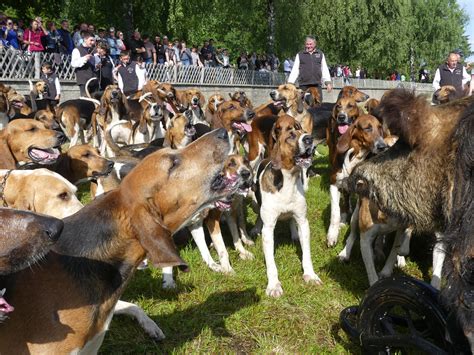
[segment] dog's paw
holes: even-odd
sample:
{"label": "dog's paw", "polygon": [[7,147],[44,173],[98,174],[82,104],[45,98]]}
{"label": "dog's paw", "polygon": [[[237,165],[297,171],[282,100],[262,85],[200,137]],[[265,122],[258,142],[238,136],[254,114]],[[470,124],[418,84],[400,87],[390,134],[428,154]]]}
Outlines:
{"label": "dog's paw", "polygon": [[165,336],[163,332],[158,326],[151,318],[147,317],[139,321],[141,326],[144,330],[150,337],[156,341],[161,341],[165,339]]}
{"label": "dog's paw", "polygon": [[255,244],[255,242],[253,240],[243,237],[242,236],[241,240],[243,243],[244,244],[248,246],[254,246]]}
{"label": "dog's paw", "polygon": [[338,254],[338,258],[340,262],[348,262],[350,257],[347,253],[345,249],[344,249]]}
{"label": "dog's paw", "polygon": [[213,263],[208,264],[208,266],[212,271],[219,272],[223,272],[222,267],[221,265],[215,262],[211,262]]}
{"label": "dog's paw", "polygon": [[172,289],[176,289],[177,286],[174,280],[172,279],[163,279],[162,286],[163,289],[171,290]]}
{"label": "dog's paw", "polygon": [[235,272],[234,270],[230,265],[230,264],[228,265],[221,265],[221,272],[228,275],[232,275],[236,273]]}
{"label": "dog's paw", "polygon": [[392,276],[392,274],[391,270],[382,269],[378,274],[378,275],[380,279],[384,278],[388,278],[388,277]]}
{"label": "dog's paw", "polygon": [[323,284],[321,279],[314,273],[312,274],[304,274],[303,277],[304,281],[307,283],[318,285],[322,285]]}
{"label": "dog's paw", "polygon": [[406,261],[404,256],[397,255],[397,261],[396,266],[401,269],[406,267]]}
{"label": "dog's paw", "polygon": [[239,253],[239,257],[243,260],[252,260],[254,259],[254,255],[250,252],[246,250],[243,250],[245,251]]}
{"label": "dog's paw", "polygon": [[327,246],[330,247],[334,247],[337,243],[339,231],[339,228],[334,228],[330,227],[330,228],[327,235]]}
{"label": "dog's paw", "polygon": [[283,294],[283,290],[280,282],[279,282],[273,286],[268,285],[266,289],[266,294],[267,296],[277,298],[282,296]]}

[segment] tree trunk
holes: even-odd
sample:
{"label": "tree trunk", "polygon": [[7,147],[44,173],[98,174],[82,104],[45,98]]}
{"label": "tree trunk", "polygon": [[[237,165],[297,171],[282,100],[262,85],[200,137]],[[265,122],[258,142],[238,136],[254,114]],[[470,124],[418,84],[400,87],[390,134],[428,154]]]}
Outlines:
{"label": "tree trunk", "polygon": [[269,55],[274,53],[275,45],[275,1],[273,0],[267,0],[267,4],[268,26],[268,51]]}

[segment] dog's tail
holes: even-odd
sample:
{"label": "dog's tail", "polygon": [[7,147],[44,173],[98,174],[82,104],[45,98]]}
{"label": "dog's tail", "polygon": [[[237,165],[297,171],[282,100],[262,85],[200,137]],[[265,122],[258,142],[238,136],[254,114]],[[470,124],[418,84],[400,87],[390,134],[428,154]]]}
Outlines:
{"label": "dog's tail", "polygon": [[116,126],[124,123],[128,123],[128,121],[124,120],[120,120],[106,129],[105,135],[105,139],[108,146],[109,146],[116,156],[133,156],[131,152],[125,149],[121,149],[121,148],[114,140],[111,133],[112,129]]}
{"label": "dog's tail", "polygon": [[85,91],[88,98],[92,98],[92,96],[91,96],[88,88],[89,84],[93,81],[98,79],[95,77],[93,77],[91,78],[86,82],[85,87]]}

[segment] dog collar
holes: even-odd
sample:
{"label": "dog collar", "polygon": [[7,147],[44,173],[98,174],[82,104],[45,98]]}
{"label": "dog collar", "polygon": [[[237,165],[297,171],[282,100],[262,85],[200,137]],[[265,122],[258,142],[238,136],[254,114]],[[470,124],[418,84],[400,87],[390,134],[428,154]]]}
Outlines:
{"label": "dog collar", "polygon": [[4,195],[4,191],[8,177],[9,177],[13,170],[12,168],[12,170],[8,170],[7,172],[2,179],[1,183],[0,184],[0,199],[4,200],[3,201],[3,207],[8,207],[5,196]]}

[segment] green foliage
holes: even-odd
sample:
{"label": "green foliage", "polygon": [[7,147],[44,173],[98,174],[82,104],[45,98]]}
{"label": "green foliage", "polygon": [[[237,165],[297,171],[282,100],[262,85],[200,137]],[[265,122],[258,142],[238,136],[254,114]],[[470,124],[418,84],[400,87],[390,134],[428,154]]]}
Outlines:
{"label": "green foliage", "polygon": [[[274,35],[275,53],[281,58],[292,56],[303,47],[305,34],[316,34],[319,38],[318,46],[324,51],[329,63],[344,63],[352,66],[363,65],[373,75],[385,76],[394,69],[408,74],[410,53],[414,53],[416,70],[423,62],[432,70],[443,62],[450,49],[459,48],[465,52],[466,56],[470,54],[468,39],[463,33],[469,17],[455,0],[304,0],[293,2],[286,0],[185,0],[128,0],[121,2],[110,0],[52,0],[47,3],[21,0],[17,1],[7,0],[0,3],[0,11],[4,11],[11,16],[29,18],[39,15],[46,19],[60,20],[63,16],[75,24],[83,21],[93,23],[98,27],[112,26],[127,31],[137,28],[148,35],[166,34],[171,38],[179,38],[187,40],[189,46],[193,44],[201,45],[204,39],[215,38],[215,45],[229,48],[231,57],[236,58],[241,50],[261,52],[269,50],[269,36]],[[275,19],[274,34],[270,33],[269,3],[274,7]]]}

